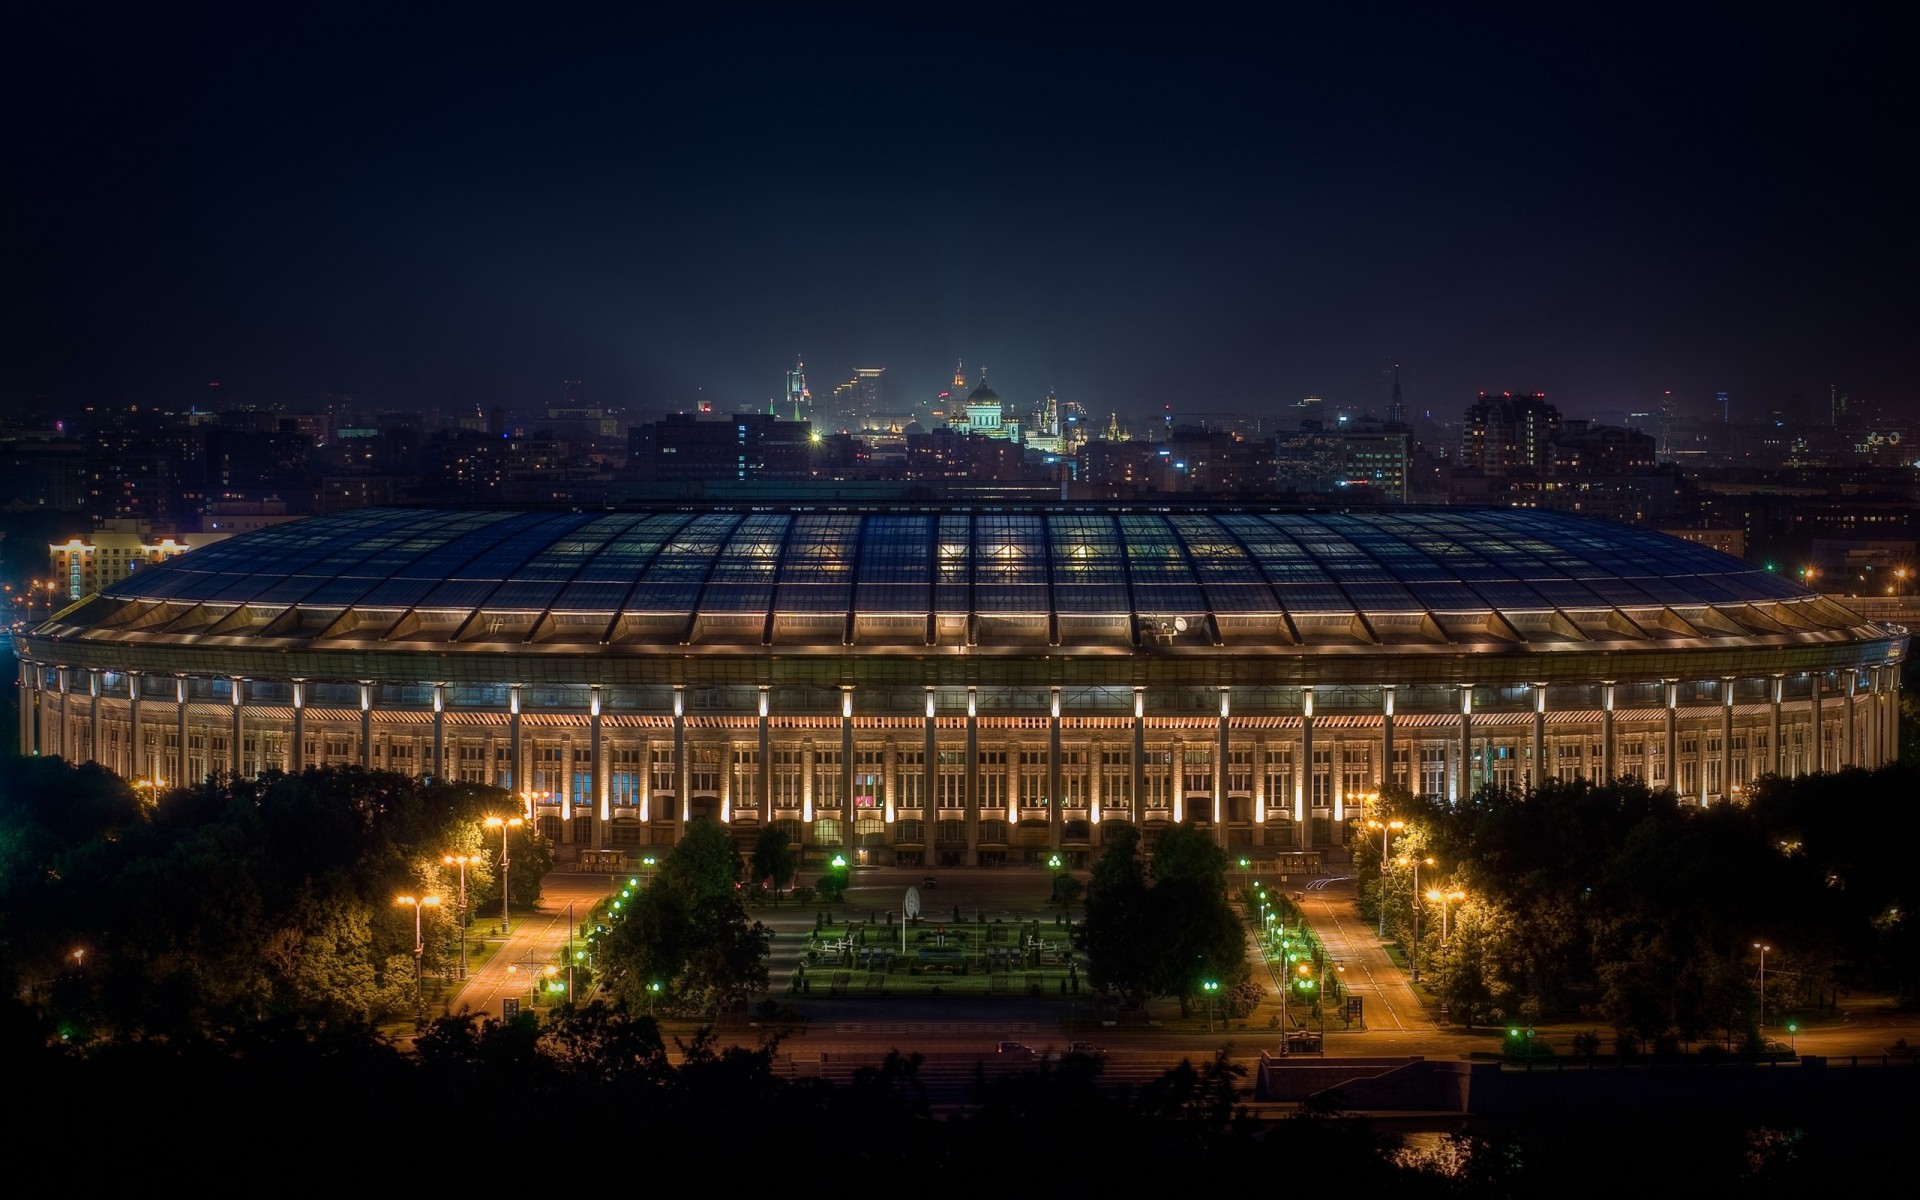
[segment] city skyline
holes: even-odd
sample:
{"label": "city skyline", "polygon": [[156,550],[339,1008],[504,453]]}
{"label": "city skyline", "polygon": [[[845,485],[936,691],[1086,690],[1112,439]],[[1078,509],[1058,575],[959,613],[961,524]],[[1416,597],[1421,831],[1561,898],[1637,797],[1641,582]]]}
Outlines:
{"label": "city skyline", "polygon": [[16,239],[0,408],[188,402],[211,380],[262,403],[351,392],[396,407],[515,404],[581,379],[596,402],[638,408],[765,404],[797,355],[825,388],[863,366],[885,367],[889,401],[914,400],[962,359],[1022,408],[1048,392],[1135,420],[1160,409],[1274,411],[1310,395],[1375,404],[1383,367],[1400,362],[1409,409],[1451,413],[1482,390],[1543,391],[1573,412],[1641,407],[1666,391],[1704,411],[1725,391],[1735,421],[1837,389],[1868,410],[1911,413],[1913,259],[1886,146],[1911,117],[1912,99],[1891,89],[1891,44],[1846,19],[1809,27],[1698,11],[1652,23],[1487,7],[1464,15],[1388,9],[1367,22],[1221,11],[1164,28],[1133,27],[1075,10],[907,14],[849,6],[791,9],[727,6],[535,27],[383,19],[379,39],[354,22],[213,9],[179,21],[86,26],[59,12],[8,18],[37,55],[8,84],[28,120],[0,195]]}

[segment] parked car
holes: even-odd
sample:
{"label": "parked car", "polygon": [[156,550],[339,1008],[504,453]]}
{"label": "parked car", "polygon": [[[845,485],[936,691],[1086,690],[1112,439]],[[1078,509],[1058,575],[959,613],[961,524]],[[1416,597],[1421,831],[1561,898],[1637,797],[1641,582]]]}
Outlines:
{"label": "parked car", "polygon": [[997,1055],[1003,1060],[1026,1061],[1034,1059],[1036,1055],[1032,1048],[1020,1042],[1011,1040],[1003,1040],[998,1043]]}
{"label": "parked car", "polygon": [[1067,1055],[1078,1055],[1095,1058],[1103,1058],[1107,1056],[1107,1050],[1089,1041],[1074,1041],[1067,1044]]}
{"label": "parked car", "polygon": [[936,876],[929,875],[924,878],[921,886],[922,890],[928,890],[936,887]]}

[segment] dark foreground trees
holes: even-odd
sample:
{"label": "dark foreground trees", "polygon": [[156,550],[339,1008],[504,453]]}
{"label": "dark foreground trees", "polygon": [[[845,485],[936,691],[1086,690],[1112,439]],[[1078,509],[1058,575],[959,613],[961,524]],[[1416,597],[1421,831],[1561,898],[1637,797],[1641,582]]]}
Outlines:
{"label": "dark foreground trees", "polygon": [[[1456,1021],[1583,1019],[1612,1030],[1622,1048],[1661,1048],[1706,1041],[1743,1049],[1759,1040],[1758,944],[1767,946],[1769,1026],[1789,1012],[1833,1005],[1837,989],[1887,991],[1910,1001],[1920,997],[1920,891],[1897,819],[1920,786],[1920,770],[1903,761],[1878,770],[1759,780],[1740,801],[1697,808],[1630,778],[1602,784],[1551,781],[1537,790],[1485,789],[1461,805],[1424,803],[1402,796],[1397,814],[1407,822],[1381,872],[1378,841],[1355,848],[1368,902],[1385,902],[1387,928],[1413,945],[1413,904],[1420,903],[1418,946],[1424,981],[1436,990]],[[1418,898],[1411,887],[1413,857],[1425,864]]]}
{"label": "dark foreground trees", "polygon": [[1166,831],[1157,844],[1150,872],[1142,864],[1138,830],[1119,826],[1091,872],[1086,903],[1085,941],[1094,986],[1116,990],[1136,1004],[1151,995],[1178,996],[1183,1013],[1209,980],[1228,990],[1248,978],[1245,932],[1227,897],[1226,856],[1205,829],[1183,823]]}
{"label": "dark foreground trees", "polygon": [[[421,911],[425,967],[432,971],[452,962],[459,942],[458,884],[445,856],[465,855],[469,917],[498,902],[497,840],[484,837],[484,816],[513,807],[503,792],[468,784],[428,785],[404,776],[344,767],[212,782],[149,799],[100,768],[39,758],[0,762],[0,962],[11,993],[24,995],[59,1025],[78,1035],[189,1037],[209,1028],[280,1020],[348,1027],[413,1011],[413,912],[396,910],[396,895],[434,895],[443,903]],[[536,866],[550,853],[536,835],[516,829],[513,858]],[[539,874],[515,869],[515,905],[524,907],[538,897]]]}
{"label": "dark foreground trees", "polygon": [[596,966],[608,991],[638,1012],[661,1004],[671,1011],[713,1012],[736,1004],[768,987],[767,959],[772,930],[748,917],[741,890],[741,860],[733,839],[720,824],[705,818],[691,821],[650,884],[614,907],[611,900],[596,909],[593,942]]}
{"label": "dark foreground trees", "polygon": [[196,1037],[62,1044],[18,1002],[0,1003],[0,1050],[16,1097],[8,1131],[19,1171],[84,1187],[188,1184],[207,1195],[483,1181],[489,1186],[542,1186],[627,1172],[675,1173],[728,1163],[774,1175],[777,1188],[806,1195],[856,1179],[889,1180],[921,1197],[1023,1194],[1064,1186],[1087,1195],[1138,1196],[1205,1186],[1399,1197],[1562,1197],[1657,1181],[1662,1195],[1709,1187],[1779,1197],[1879,1181],[1897,1164],[1911,1105],[1835,1092],[1823,1103],[1666,1104],[1656,1116],[1609,1104],[1574,1119],[1558,1108],[1488,1123],[1464,1117],[1443,1132],[1408,1137],[1341,1111],[1337,1095],[1253,1119],[1246,1109],[1250,1079],[1224,1056],[1200,1057],[1137,1084],[1110,1083],[1091,1059],[981,1077],[958,1112],[931,1107],[917,1056],[897,1055],[838,1084],[790,1072],[778,1043],[727,1047],[702,1034],[671,1040],[650,1019],[604,1003],[556,1010],[546,1022],[449,1017],[430,1023],[409,1053],[364,1033],[272,1021]]}

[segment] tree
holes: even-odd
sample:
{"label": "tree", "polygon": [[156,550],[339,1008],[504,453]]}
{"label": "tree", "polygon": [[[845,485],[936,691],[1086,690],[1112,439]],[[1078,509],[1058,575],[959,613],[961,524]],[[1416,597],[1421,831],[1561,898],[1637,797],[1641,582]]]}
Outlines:
{"label": "tree", "polygon": [[785,830],[776,825],[770,825],[762,829],[756,841],[752,859],[755,880],[769,883],[774,891],[777,904],[780,893],[790,885],[797,871],[798,857]]}
{"label": "tree", "polygon": [[734,893],[741,876],[742,860],[734,840],[720,824],[708,818],[698,818],[688,823],[682,836],[665,858],[655,882],[692,897]]}
{"label": "tree", "polygon": [[1210,831],[1188,822],[1167,828],[1155,846],[1151,866],[1151,876],[1156,884],[1172,880],[1189,880],[1210,890],[1217,890],[1223,901],[1226,897],[1228,860],[1225,851],[1216,844]]}
{"label": "tree", "polygon": [[1230,988],[1248,977],[1244,930],[1227,897],[1226,856],[1206,830],[1183,824],[1166,831],[1155,850],[1151,887],[1138,858],[1139,833],[1128,826],[1116,832],[1092,873],[1086,907],[1085,934],[1090,976],[1095,986],[1116,988],[1136,1002],[1152,994],[1178,996],[1184,1013],[1206,979]]}
{"label": "tree", "polygon": [[717,823],[702,818],[689,823],[684,837],[669,853],[654,881],[619,910],[599,939],[598,954],[606,988],[634,1011],[643,1011],[659,1000],[683,1009],[714,1009],[735,1003],[767,987],[766,957],[771,947],[771,929],[749,919],[738,887],[741,859],[731,837]]}
{"label": "tree", "polygon": [[1140,833],[1130,824],[1111,827],[1102,856],[1095,862],[1089,883],[1084,922],[1084,934],[1090,981],[1096,988],[1116,990],[1136,1005],[1146,997],[1150,984],[1150,954],[1142,936],[1148,919],[1148,890],[1145,869],[1139,855]]}

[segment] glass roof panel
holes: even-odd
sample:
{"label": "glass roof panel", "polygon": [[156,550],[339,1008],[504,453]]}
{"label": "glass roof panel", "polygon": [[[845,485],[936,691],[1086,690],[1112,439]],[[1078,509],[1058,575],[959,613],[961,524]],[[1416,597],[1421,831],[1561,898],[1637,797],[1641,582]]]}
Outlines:
{"label": "glass roof panel", "polygon": [[855,608],[862,613],[925,613],[931,601],[930,570],[932,518],[920,515],[909,516],[876,514],[867,516],[863,524],[858,580],[855,592]]}
{"label": "glass roof panel", "polygon": [[740,517],[732,513],[704,513],[695,517],[670,538],[646,567],[629,594],[624,610],[638,613],[691,615],[708,571]]}
{"label": "glass roof panel", "polygon": [[1157,515],[1122,515],[1119,521],[1133,587],[1134,603],[1141,616],[1163,614],[1192,616],[1207,613],[1208,606],[1178,537],[1164,518]]}
{"label": "glass roof panel", "polygon": [[612,613],[620,609],[628,591],[645,566],[670,536],[693,519],[689,513],[642,514],[601,547],[553,602],[555,611]]}
{"label": "glass roof panel", "polygon": [[1052,574],[1057,611],[1064,614],[1099,615],[1126,614],[1129,610],[1126,575],[1120,538],[1112,517],[1102,514],[1067,513],[1047,517],[1052,560]]}
{"label": "glass roof panel", "polygon": [[792,518],[783,514],[750,514],[741,521],[716,558],[699,604],[702,612],[755,613],[765,614],[771,606],[781,549]]}
{"label": "glass roof panel", "polygon": [[854,562],[861,522],[860,516],[847,514],[815,515],[796,516],[781,563],[775,601],[775,611],[787,613],[847,613],[850,609]]}
{"label": "glass roof panel", "polygon": [[1039,516],[995,513],[983,513],[974,518],[975,605],[980,613],[1036,614],[1049,612],[1049,604],[1043,530]]}
{"label": "glass roof panel", "polygon": [[937,611],[951,613],[967,613],[971,605],[971,522],[968,514],[943,514],[938,519],[938,530],[935,550],[936,562],[935,604]]}

